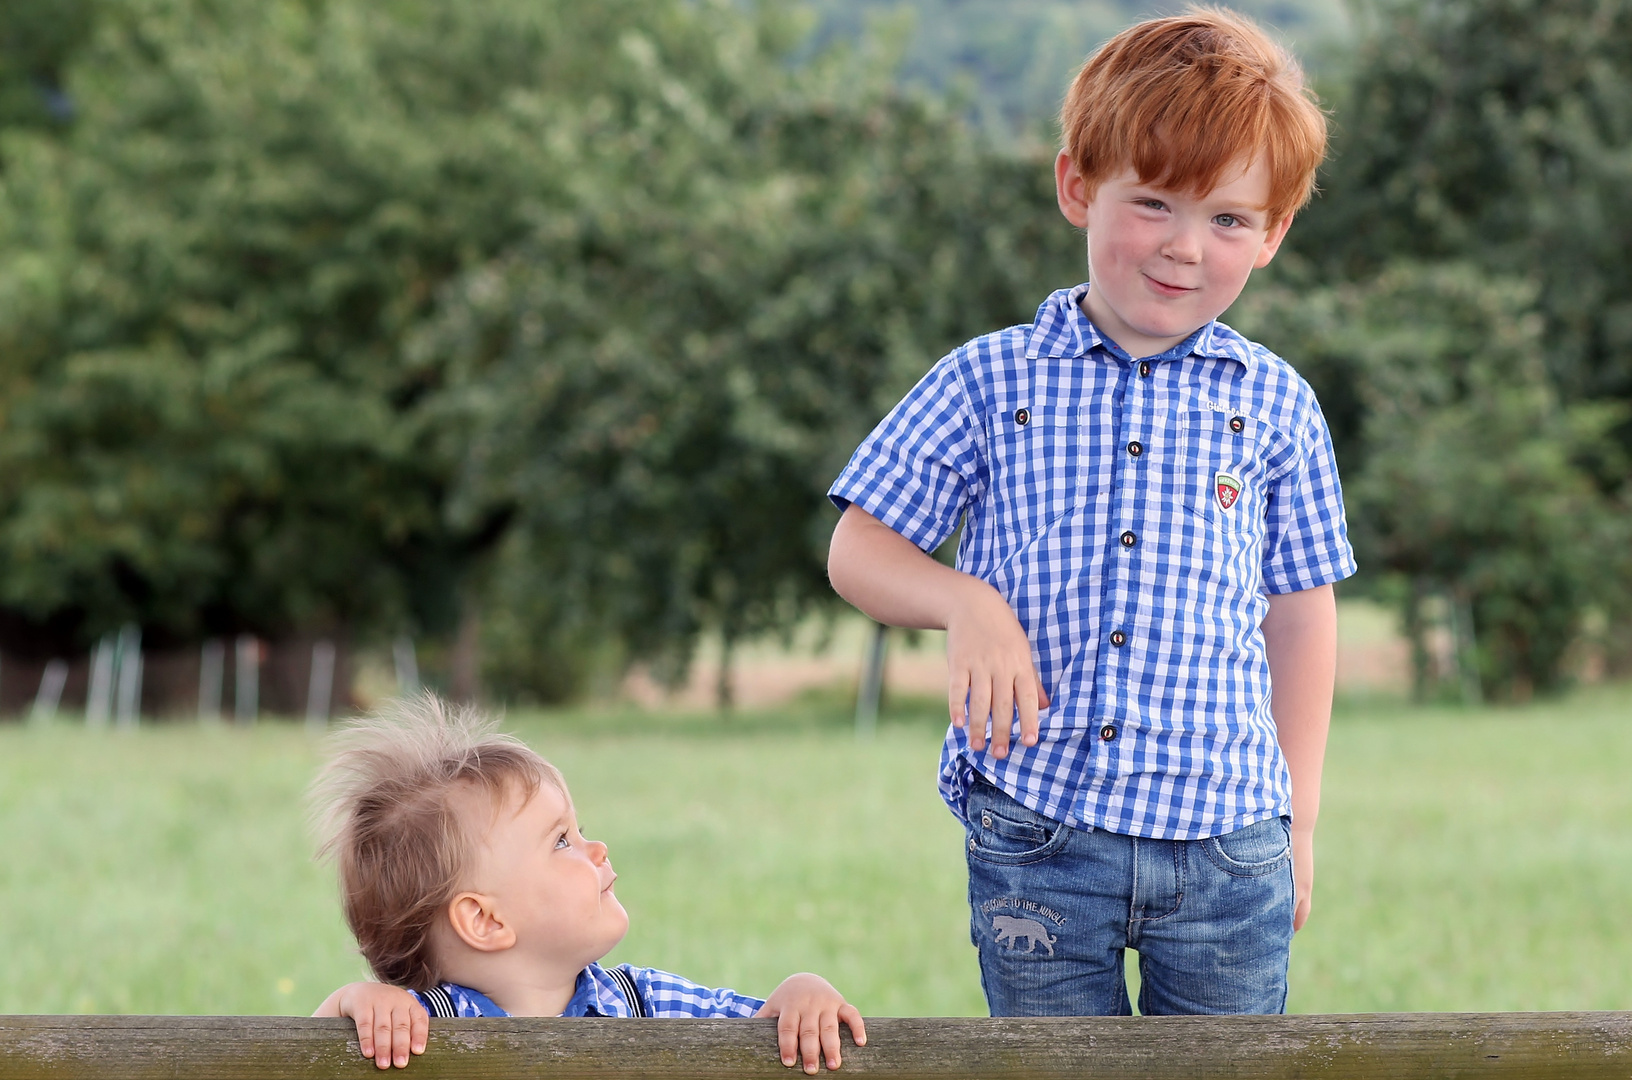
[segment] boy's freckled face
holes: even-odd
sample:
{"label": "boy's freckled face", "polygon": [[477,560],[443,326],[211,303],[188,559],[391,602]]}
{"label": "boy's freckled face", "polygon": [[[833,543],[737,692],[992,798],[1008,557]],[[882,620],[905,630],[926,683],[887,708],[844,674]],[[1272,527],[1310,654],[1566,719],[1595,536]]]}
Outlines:
{"label": "boy's freckled face", "polygon": [[491,896],[517,933],[517,948],[544,961],[579,967],[601,958],[623,938],[628,928],[628,916],[613,892],[614,873],[605,843],[588,840],[580,833],[573,805],[564,793],[545,783],[525,803],[512,796],[499,811],[484,840],[478,845],[473,888]]}
{"label": "boy's freckled face", "polygon": [[1163,352],[1224,312],[1236,300],[1252,271],[1270,263],[1291,221],[1271,222],[1264,208],[1270,196],[1270,175],[1267,159],[1262,155],[1203,195],[1178,192],[1141,182],[1131,166],[1101,182],[1091,197],[1075,167],[1063,153],[1057,167],[1059,203],[1067,219],[1087,230],[1091,289],[1083,304],[1096,326],[1136,358]]}

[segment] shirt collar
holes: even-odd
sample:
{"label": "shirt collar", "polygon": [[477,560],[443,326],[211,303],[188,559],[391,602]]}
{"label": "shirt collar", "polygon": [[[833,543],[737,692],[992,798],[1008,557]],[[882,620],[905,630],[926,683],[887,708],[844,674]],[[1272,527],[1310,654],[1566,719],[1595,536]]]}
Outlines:
{"label": "shirt collar", "polygon": [[562,1016],[567,1017],[599,1016],[628,1018],[631,1012],[628,1004],[612,979],[598,963],[591,963],[579,974],[575,987],[574,994]]}
{"label": "shirt collar", "polygon": [[1228,327],[1216,320],[1209,322],[1184,341],[1154,357],[1132,358],[1118,345],[1099,331],[1082,309],[1081,301],[1089,292],[1090,284],[1084,283],[1073,288],[1059,290],[1049,296],[1038,309],[1027,344],[1027,359],[1086,356],[1095,348],[1103,348],[1113,356],[1125,359],[1148,359],[1159,362],[1191,355],[1231,360],[1250,370],[1253,358],[1245,340]]}

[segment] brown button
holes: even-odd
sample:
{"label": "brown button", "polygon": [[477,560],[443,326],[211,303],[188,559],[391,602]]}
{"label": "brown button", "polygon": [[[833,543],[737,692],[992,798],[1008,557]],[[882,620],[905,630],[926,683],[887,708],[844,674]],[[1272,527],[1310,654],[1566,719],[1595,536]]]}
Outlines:
{"label": "brown button", "polygon": [[1127,449],[1129,455],[1136,458],[1142,455],[1144,448],[1139,441],[1133,441],[1128,444]]}
{"label": "brown button", "polygon": [[1115,739],[1118,733],[1117,728],[1113,725],[1107,724],[1102,727],[1100,733],[1101,740],[1110,741]]}
{"label": "brown button", "polygon": [[1148,361],[1142,361],[1139,366],[1139,373],[1141,377],[1148,377],[1151,372],[1151,367]]}
{"label": "brown button", "polygon": [[1240,416],[1235,416],[1230,419],[1229,426],[1232,432],[1240,434],[1244,429],[1244,418]]}
{"label": "brown button", "polygon": [[1026,426],[1029,422],[1030,416],[1029,410],[1025,408],[1020,408],[1015,412],[1014,417],[1016,424],[1022,427]]}
{"label": "brown button", "polygon": [[1119,630],[1111,632],[1109,640],[1114,647],[1121,647],[1125,644],[1127,639],[1125,634]]}
{"label": "brown button", "polygon": [[1120,535],[1120,540],[1123,546],[1127,548],[1133,547],[1137,542],[1137,537],[1135,533],[1131,531],[1125,531]]}

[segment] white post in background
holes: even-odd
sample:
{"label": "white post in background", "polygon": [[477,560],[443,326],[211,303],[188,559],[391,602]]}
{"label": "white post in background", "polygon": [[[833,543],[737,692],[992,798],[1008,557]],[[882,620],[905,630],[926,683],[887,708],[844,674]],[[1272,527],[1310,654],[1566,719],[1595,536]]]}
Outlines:
{"label": "white post in background", "polygon": [[211,638],[202,643],[200,655],[200,673],[198,697],[198,718],[201,723],[218,723],[221,716],[221,706],[224,681],[224,645],[220,640]]}
{"label": "white post in background", "polygon": [[319,640],[313,643],[306,712],[307,728],[320,729],[326,726],[330,716],[335,662],[335,645],[329,640]]}
{"label": "white post in background", "polygon": [[243,633],[236,639],[235,662],[235,722],[240,725],[254,724],[258,714],[258,678],[260,658],[260,642],[253,634]]}
{"label": "white post in background", "polygon": [[113,635],[104,635],[99,641],[93,653],[87,694],[86,723],[88,727],[101,727],[106,725],[111,715],[115,664],[115,641]]}
{"label": "white post in background", "polygon": [[856,712],[856,734],[859,739],[869,739],[875,734],[883,689],[888,627],[880,623],[875,623],[873,629],[858,693]]}
{"label": "white post in background", "polygon": [[404,634],[398,636],[393,645],[393,656],[400,697],[407,698],[421,689],[414,643],[410,636]]}
{"label": "white post in background", "polygon": [[69,667],[66,661],[59,658],[50,660],[44,669],[30,716],[32,723],[48,723],[55,717],[69,672]]}
{"label": "white post in background", "polygon": [[120,632],[116,651],[117,665],[117,694],[116,723],[120,728],[135,727],[139,722],[143,660],[141,648],[141,631],[138,625],[131,623],[125,625]]}

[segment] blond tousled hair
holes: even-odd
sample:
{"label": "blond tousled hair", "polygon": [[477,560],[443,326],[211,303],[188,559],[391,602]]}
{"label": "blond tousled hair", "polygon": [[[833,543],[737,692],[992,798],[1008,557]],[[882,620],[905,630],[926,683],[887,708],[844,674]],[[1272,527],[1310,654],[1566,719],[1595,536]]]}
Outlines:
{"label": "blond tousled hair", "polygon": [[322,858],[332,860],[337,867],[344,915],[366,961],[379,981],[414,989],[426,990],[440,981],[432,930],[463,882],[482,826],[460,811],[471,795],[485,795],[495,812],[518,793],[528,799],[547,783],[566,795],[566,785],[558,770],[520,740],[497,732],[497,720],[472,707],[453,705],[430,693],[395,702],[343,728],[331,740],[333,754],[312,787],[311,798]]}
{"label": "blond tousled hair", "polygon": [[1285,219],[1308,203],[1327,144],[1327,122],[1295,59],[1249,19],[1221,8],[1197,7],[1184,14],[1141,22],[1112,38],[1091,55],[1069,88],[1061,113],[1063,148],[1088,184],[1090,197],[1102,182],[1130,166],[1142,182],[1201,196],[1216,187],[1232,169],[1248,164],[1258,152],[1267,155],[1270,175],[1269,216],[1274,223]]}

